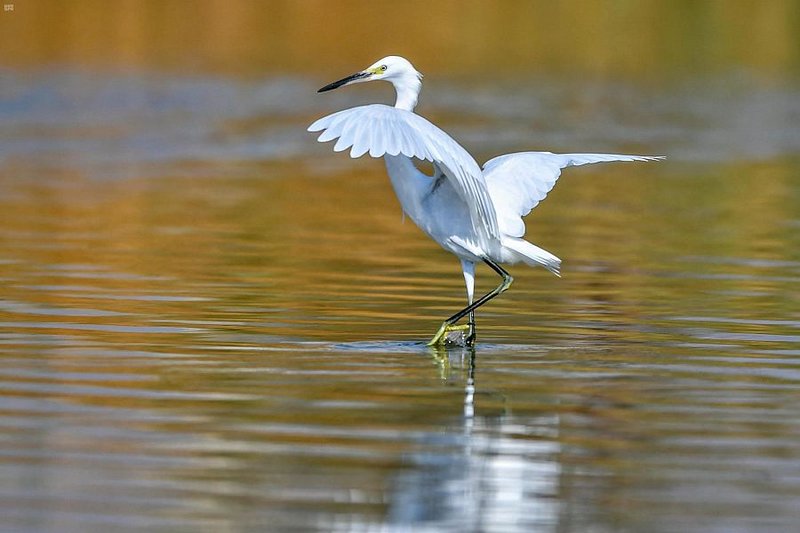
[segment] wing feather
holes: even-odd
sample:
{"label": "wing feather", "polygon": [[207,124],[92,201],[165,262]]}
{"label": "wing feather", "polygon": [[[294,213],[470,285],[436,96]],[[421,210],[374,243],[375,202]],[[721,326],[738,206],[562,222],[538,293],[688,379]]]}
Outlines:
{"label": "wing feather", "polygon": [[356,157],[360,157],[366,153],[369,149],[369,143],[367,139],[365,139],[366,129],[363,124],[359,124],[354,129],[354,142],[351,151],[351,156]]}
{"label": "wing feather", "polygon": [[523,218],[546,197],[557,181],[563,168],[601,162],[610,162],[657,161],[665,158],[658,156],[647,156],[608,154],[555,154],[548,152],[524,152],[504,155],[489,160],[484,166],[484,177],[496,209],[500,231],[507,236],[522,237],[526,231]]}
{"label": "wing feather", "polygon": [[439,166],[453,187],[469,208],[472,224],[488,252],[492,250],[500,243],[500,232],[494,205],[483,174],[475,161],[465,149],[443,131],[422,117],[412,112],[380,104],[372,104],[338,112],[315,121],[307,130],[313,132],[324,130],[317,140],[325,142],[338,138],[334,146],[335,152],[351,148],[350,157],[357,158],[368,152],[371,157],[402,154],[406,156],[429,161]]}

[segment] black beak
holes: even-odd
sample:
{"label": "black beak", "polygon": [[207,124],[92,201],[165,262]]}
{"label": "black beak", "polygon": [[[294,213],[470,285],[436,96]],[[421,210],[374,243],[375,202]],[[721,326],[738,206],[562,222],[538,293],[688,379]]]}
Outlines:
{"label": "black beak", "polygon": [[368,77],[371,75],[369,72],[359,72],[342,79],[329,84],[319,89],[318,93],[329,91],[340,87],[351,82]]}

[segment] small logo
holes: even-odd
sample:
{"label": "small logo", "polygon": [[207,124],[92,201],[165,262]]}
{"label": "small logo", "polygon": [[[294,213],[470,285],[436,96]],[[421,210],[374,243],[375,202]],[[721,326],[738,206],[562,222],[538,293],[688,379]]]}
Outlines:
{"label": "small logo", "polygon": [[13,12],[15,7],[13,3],[11,4],[4,4],[3,8],[4,12]]}

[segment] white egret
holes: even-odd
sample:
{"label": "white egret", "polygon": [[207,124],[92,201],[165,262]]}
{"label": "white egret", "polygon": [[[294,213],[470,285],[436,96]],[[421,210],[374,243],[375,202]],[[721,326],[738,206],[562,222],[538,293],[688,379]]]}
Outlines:
{"label": "white egret", "polygon": [[[366,69],[321,88],[318,93],[357,83],[380,80],[391,82],[396,91],[396,105],[371,104],[341,111],[319,119],[309,126],[308,132],[324,131],[318,139],[321,143],[339,138],[334,147],[337,152],[350,148],[350,156],[355,159],[367,153],[372,157],[383,157],[392,184],[404,212],[430,237],[445,249],[459,257],[465,281],[468,305],[444,321],[428,345],[445,344],[451,331],[461,331],[467,344],[473,344],[476,337],[474,310],[507,289],[514,279],[499,264],[523,262],[532,266],[540,265],[559,276],[561,259],[524,239],[525,229],[523,218],[550,192],[564,167],[611,161],[653,161],[662,157],[606,154],[555,154],[547,152],[524,152],[499,156],[487,161],[482,170],[468,152],[442,130],[414,112],[421,86],[422,76],[405,57],[387,56]],[[503,279],[494,290],[473,302],[475,265],[483,261]],[[433,175],[425,174],[416,168],[412,158],[433,162]],[[468,324],[459,326],[455,323],[468,314]]]}

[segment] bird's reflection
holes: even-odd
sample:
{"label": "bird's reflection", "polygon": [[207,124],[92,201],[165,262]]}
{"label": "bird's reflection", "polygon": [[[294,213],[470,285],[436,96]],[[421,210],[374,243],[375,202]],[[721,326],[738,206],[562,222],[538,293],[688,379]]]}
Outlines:
{"label": "bird's reflection", "polygon": [[452,380],[456,375],[463,378],[465,382],[464,415],[465,422],[470,421],[474,418],[475,372],[476,355],[475,346],[461,346],[457,345],[449,346],[436,345],[428,347],[432,357],[439,369],[440,377],[444,380]]}
{"label": "bird's reflection", "polygon": [[389,521],[403,527],[455,528],[470,531],[483,530],[486,524],[495,524],[515,530],[550,530],[557,522],[559,513],[558,490],[560,474],[558,432],[558,418],[555,414],[540,416],[513,416],[509,402],[500,392],[478,389],[477,364],[480,359],[480,348],[454,346],[430,348],[430,353],[443,380],[448,384],[463,383],[463,414],[425,437],[424,450],[410,455],[407,460],[414,466],[395,477],[390,502]]}

